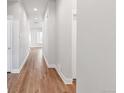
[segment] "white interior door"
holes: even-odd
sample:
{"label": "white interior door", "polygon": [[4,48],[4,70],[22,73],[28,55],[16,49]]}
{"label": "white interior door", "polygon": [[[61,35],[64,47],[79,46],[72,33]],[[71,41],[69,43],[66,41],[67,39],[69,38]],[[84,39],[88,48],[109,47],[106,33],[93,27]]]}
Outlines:
{"label": "white interior door", "polygon": [[9,20],[7,22],[7,72],[11,72],[11,68],[12,58],[12,22],[13,21]]}

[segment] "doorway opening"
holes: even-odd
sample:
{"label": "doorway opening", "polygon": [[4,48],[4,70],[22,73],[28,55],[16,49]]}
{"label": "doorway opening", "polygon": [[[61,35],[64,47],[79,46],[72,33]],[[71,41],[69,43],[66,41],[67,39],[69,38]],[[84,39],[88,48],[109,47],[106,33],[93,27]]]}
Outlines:
{"label": "doorway opening", "polygon": [[33,29],[31,32],[31,36],[30,37],[31,39],[30,44],[31,42],[31,47],[42,47],[43,45],[43,33],[41,29]]}
{"label": "doorway opening", "polygon": [[[8,63],[11,63],[12,67],[8,64],[8,72],[10,69],[12,70],[10,74],[8,74],[8,93],[15,93],[16,90],[17,92],[18,93],[22,93],[23,89],[23,93],[27,93],[27,91],[30,93],[36,93],[34,92],[41,93],[76,93],[76,39],[77,41],[76,32],[76,7],[74,2],[75,0],[69,1],[71,0],[18,0],[20,1],[7,0],[8,4],[7,6],[8,6],[7,14],[13,16],[14,23],[13,26],[12,32],[12,36],[9,36],[10,32],[9,30],[8,33],[8,52],[11,48],[10,44],[11,40],[10,37],[12,37],[12,51],[11,49],[12,62],[9,62],[11,58],[9,55],[10,53],[9,51],[8,54]],[[10,28],[8,24],[8,29]]]}

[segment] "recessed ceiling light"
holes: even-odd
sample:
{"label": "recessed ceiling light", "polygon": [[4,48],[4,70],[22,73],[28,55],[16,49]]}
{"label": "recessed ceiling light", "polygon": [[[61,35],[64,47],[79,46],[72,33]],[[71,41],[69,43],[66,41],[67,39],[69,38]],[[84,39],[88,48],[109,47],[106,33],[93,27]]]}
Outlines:
{"label": "recessed ceiling light", "polygon": [[36,8],[32,9],[35,11],[38,11],[38,9]]}
{"label": "recessed ceiling light", "polygon": [[39,18],[35,17],[37,18],[33,18],[37,20]]}

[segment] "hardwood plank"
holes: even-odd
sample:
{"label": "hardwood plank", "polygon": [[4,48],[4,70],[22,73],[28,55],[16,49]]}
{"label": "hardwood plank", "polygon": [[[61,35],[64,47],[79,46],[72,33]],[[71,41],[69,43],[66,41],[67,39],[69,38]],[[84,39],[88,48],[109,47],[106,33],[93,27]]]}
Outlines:
{"label": "hardwood plank", "polygon": [[8,93],[76,93],[76,83],[71,84],[69,85],[65,85],[62,80],[59,76],[56,70],[52,68],[48,68],[42,55],[42,49],[40,48],[31,48],[31,51],[26,62],[26,63],[23,68],[19,74],[14,74],[8,73]]}

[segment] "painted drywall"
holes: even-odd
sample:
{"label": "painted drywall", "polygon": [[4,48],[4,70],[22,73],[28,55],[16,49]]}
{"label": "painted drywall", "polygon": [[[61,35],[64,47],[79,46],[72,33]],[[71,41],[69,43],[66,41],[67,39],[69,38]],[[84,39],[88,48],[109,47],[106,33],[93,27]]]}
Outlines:
{"label": "painted drywall", "polygon": [[19,2],[15,1],[8,1],[7,14],[13,16],[13,40],[12,39],[13,44],[12,47],[13,45],[12,52],[13,50],[12,54],[13,58],[12,69],[15,70],[19,69],[19,68],[23,62],[28,52],[29,41],[29,37],[28,34],[30,29],[29,25],[29,21],[28,21],[26,13],[23,7]]}
{"label": "painted drywall", "polygon": [[20,27],[19,40],[19,68],[21,66],[25,59],[25,58],[27,55],[29,51],[29,36],[30,28],[29,21],[27,17],[26,13],[23,6],[21,4],[20,6],[21,10],[20,19]]}
{"label": "painted drywall", "polygon": [[71,79],[73,75],[71,74],[73,74],[72,71],[72,7],[73,9],[72,1],[70,0],[57,0],[56,3],[56,22],[57,26],[56,24],[57,30],[56,28],[57,32],[56,30],[57,36],[57,64],[60,70],[66,78]]}
{"label": "painted drywall", "polygon": [[30,19],[30,28],[32,29],[36,29],[34,28],[38,29],[36,28],[42,28],[42,20],[37,19],[33,20]]}
{"label": "painted drywall", "polygon": [[44,28],[43,33],[43,39],[44,37],[43,42],[43,53],[47,60],[49,65],[53,65],[54,64],[55,66],[56,62],[56,54],[57,56],[56,51],[56,42],[57,44],[56,40],[57,42],[56,37],[56,10],[55,12],[56,6],[56,0],[49,0],[48,7],[46,14],[44,18],[46,19],[44,19],[43,30]]}
{"label": "painted drywall", "polygon": [[115,49],[116,36],[115,32],[116,28],[116,24],[115,19],[116,19],[115,8],[116,10],[115,4],[115,0],[78,0],[77,3],[77,28],[77,78],[78,76],[77,81],[78,86],[77,89],[77,93],[117,93],[115,92],[116,86],[116,61],[116,57],[115,53],[116,47]]}

